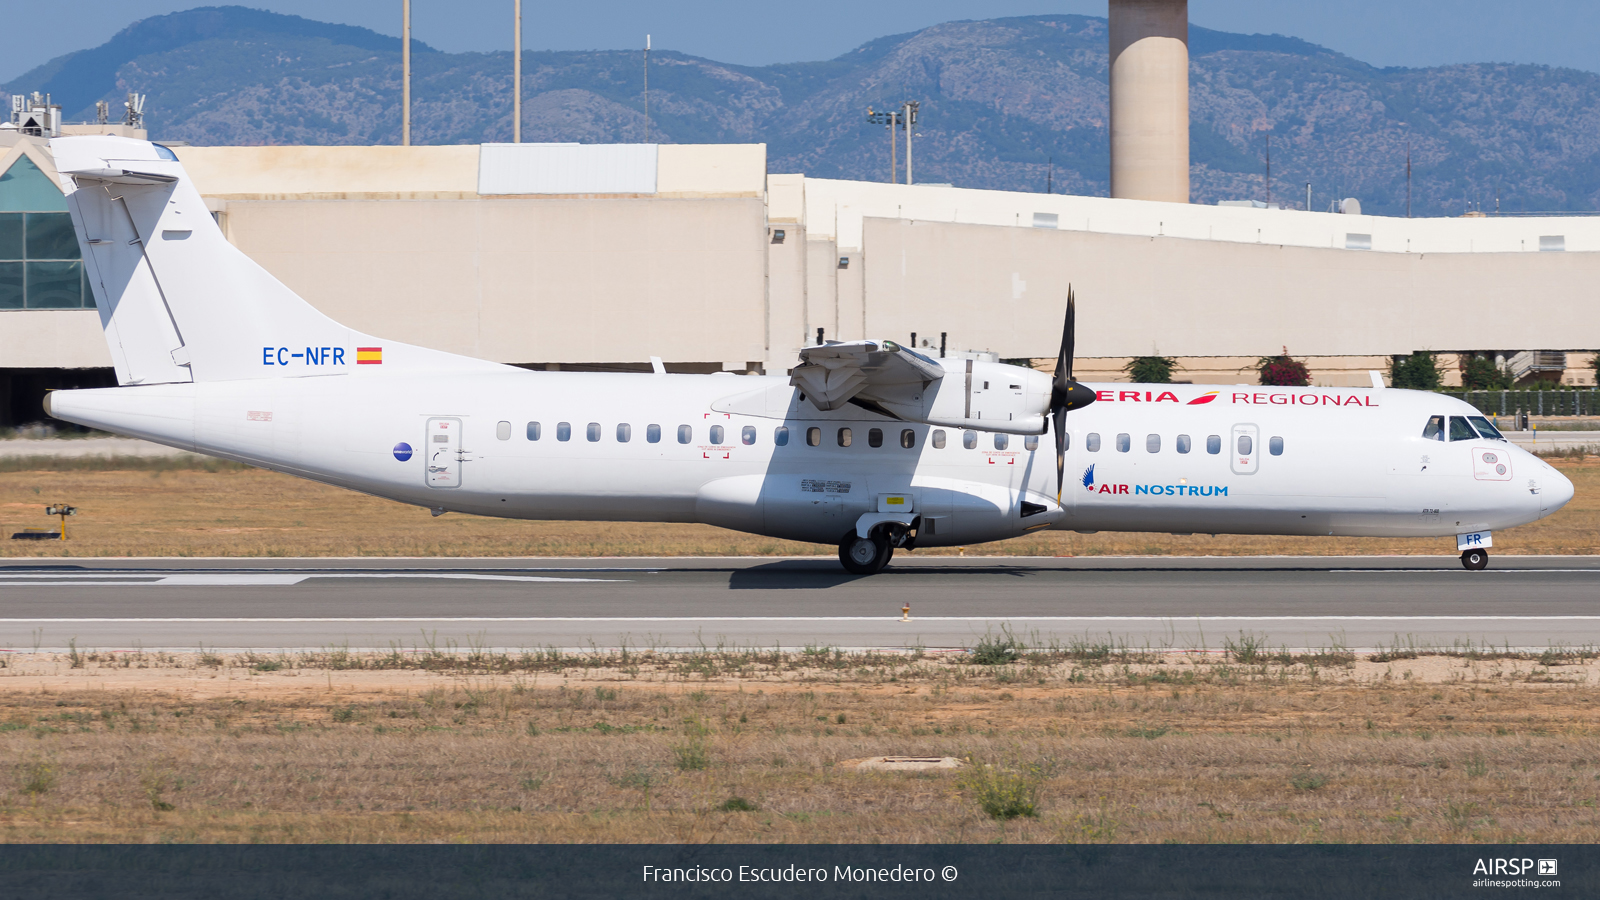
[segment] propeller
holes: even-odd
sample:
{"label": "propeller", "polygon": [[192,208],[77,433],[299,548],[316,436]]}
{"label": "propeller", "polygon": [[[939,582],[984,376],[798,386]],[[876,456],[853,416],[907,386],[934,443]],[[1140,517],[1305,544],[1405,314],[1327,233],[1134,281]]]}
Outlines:
{"label": "propeller", "polygon": [[1063,336],[1052,387],[1050,404],[1056,449],[1056,464],[1058,479],[1057,501],[1059,506],[1064,488],[1064,472],[1067,434],[1065,421],[1070,410],[1085,407],[1096,400],[1095,392],[1072,378],[1072,373],[1075,339],[1075,294],[1069,285]]}

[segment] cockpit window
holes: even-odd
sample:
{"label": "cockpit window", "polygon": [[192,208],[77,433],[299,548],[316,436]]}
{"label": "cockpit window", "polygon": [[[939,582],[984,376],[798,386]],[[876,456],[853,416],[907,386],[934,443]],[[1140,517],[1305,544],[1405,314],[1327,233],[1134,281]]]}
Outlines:
{"label": "cockpit window", "polygon": [[1497,428],[1484,417],[1480,416],[1468,417],[1470,422],[1474,425],[1477,431],[1482,437],[1497,440],[1505,440],[1504,436],[1499,432]]}
{"label": "cockpit window", "polygon": [[1445,416],[1431,416],[1428,421],[1422,435],[1426,439],[1431,439],[1441,441],[1445,440],[1444,434],[1445,424]]}
{"label": "cockpit window", "polygon": [[1478,436],[1465,417],[1451,416],[1450,421],[1450,441],[1475,440]]}

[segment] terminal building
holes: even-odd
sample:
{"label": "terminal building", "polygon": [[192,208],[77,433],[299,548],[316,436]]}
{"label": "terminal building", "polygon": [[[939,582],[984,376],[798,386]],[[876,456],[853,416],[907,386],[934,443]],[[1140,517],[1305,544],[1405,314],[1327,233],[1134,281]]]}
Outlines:
{"label": "terminal building", "polygon": [[[947,355],[974,353],[1053,364],[1069,285],[1078,296],[1078,378],[1125,381],[1122,368],[1133,356],[1177,357],[1176,380],[1229,384],[1254,382],[1256,360],[1285,351],[1307,362],[1318,385],[1364,385],[1396,355],[1434,350],[1455,383],[1463,354],[1489,354],[1522,378],[1594,386],[1589,361],[1600,343],[1600,217],[1397,218],[1285,209],[1252,204],[1199,207],[1186,201],[1187,129],[1183,119],[1181,167],[1146,145],[1119,148],[1113,122],[1113,192],[1141,196],[1093,197],[833,180],[769,172],[762,144],[174,147],[229,240],[317,308],[362,332],[510,364],[547,369],[648,370],[651,356],[680,372],[784,372],[801,346],[822,339],[888,338]],[[0,127],[0,428],[43,418],[38,403],[44,389],[112,383],[108,356],[45,135]],[[1113,40],[1140,47],[1116,22],[1113,2]]]}

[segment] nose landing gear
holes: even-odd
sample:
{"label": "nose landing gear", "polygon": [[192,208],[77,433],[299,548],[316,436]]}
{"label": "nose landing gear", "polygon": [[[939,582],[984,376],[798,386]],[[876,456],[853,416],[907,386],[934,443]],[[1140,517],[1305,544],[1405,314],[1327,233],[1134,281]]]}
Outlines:
{"label": "nose landing gear", "polygon": [[1486,550],[1480,549],[1470,549],[1463,552],[1460,557],[1463,565],[1467,570],[1477,571],[1485,569],[1488,563],[1488,554]]}

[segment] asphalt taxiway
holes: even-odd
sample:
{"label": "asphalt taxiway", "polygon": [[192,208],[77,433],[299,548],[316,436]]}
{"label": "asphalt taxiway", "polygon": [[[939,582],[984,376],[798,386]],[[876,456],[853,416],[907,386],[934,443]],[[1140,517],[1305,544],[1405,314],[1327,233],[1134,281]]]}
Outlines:
{"label": "asphalt taxiway", "polygon": [[[1263,637],[1272,647],[1366,649],[1406,642],[1443,647],[1463,643],[1530,648],[1600,644],[1600,557],[1494,557],[1488,571],[1467,572],[1451,557],[1227,558],[899,558],[879,576],[850,577],[832,559],[384,560],[14,560],[0,563],[0,649],[272,649],[581,648],[964,647],[1004,628],[1033,644],[1112,641],[1138,647],[1215,650],[1241,633]],[[908,604],[911,622],[899,621]]]}

